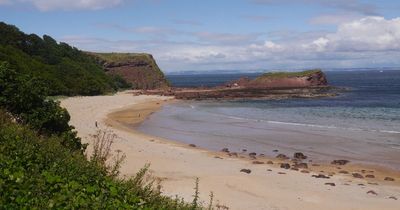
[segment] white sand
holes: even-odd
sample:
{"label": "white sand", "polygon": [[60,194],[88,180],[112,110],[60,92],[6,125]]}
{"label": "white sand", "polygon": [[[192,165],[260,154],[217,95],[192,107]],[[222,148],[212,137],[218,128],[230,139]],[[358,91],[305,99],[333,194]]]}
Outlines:
{"label": "white sand", "polygon": [[[128,156],[121,170],[122,174],[127,175],[134,174],[147,163],[151,163],[151,174],[162,179],[163,192],[167,195],[178,195],[191,202],[196,177],[200,178],[200,197],[207,202],[209,193],[213,190],[215,197],[214,201],[218,200],[220,204],[224,204],[233,209],[294,209],[327,210],[332,209],[339,210],[352,209],[367,210],[400,209],[400,189],[398,185],[381,184],[377,185],[369,185],[364,179],[356,180],[343,176],[336,175],[328,179],[320,179],[312,178],[310,174],[305,174],[295,171],[281,169],[270,165],[253,165],[248,161],[230,158],[219,159],[215,158],[213,153],[195,148],[191,148],[159,138],[146,135],[116,126],[111,128],[119,137],[113,149],[120,149]],[[90,143],[87,137],[95,132],[95,122],[98,122],[99,127],[105,128],[108,114],[127,107],[146,102],[154,103],[171,98],[158,96],[135,96],[125,93],[120,93],[113,96],[75,97],[62,100],[61,105],[67,108],[71,116],[71,124],[75,126],[80,136],[86,142]],[[244,168],[252,169],[251,174],[246,174],[239,171]],[[335,187],[324,185],[327,181],[335,183]],[[370,190],[375,191],[378,195],[366,194]],[[399,199],[399,200],[389,199],[392,195]],[[359,182],[366,186],[358,186]],[[277,174],[282,171],[287,174]]]}

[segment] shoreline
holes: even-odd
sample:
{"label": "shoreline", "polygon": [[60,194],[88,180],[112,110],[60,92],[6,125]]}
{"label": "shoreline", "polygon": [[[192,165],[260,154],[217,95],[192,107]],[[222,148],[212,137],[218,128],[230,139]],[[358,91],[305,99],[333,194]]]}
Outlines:
{"label": "shoreline", "polygon": [[[308,173],[280,168],[276,159],[256,156],[256,161],[265,162],[264,164],[256,164],[247,156],[241,159],[242,154],[238,154],[238,158],[223,152],[215,152],[152,136],[132,130],[136,126],[165,103],[169,103],[171,97],[141,96],[133,96],[128,93],[121,93],[114,96],[104,96],[63,99],[62,104],[71,114],[71,122],[76,128],[80,136],[88,142],[87,136],[95,131],[94,126],[86,122],[95,120],[99,122],[101,128],[106,128],[109,124],[111,130],[117,134],[119,138],[113,148],[120,149],[128,156],[121,170],[121,174],[129,176],[134,174],[147,163],[151,163],[150,170],[151,175],[158,178],[162,185],[164,194],[172,196],[176,194],[188,201],[192,199],[195,177],[200,177],[200,196],[203,201],[208,201],[208,195],[210,191],[214,192],[216,203],[224,204],[233,209],[269,209],[273,208],[294,209],[395,209],[399,202],[393,198],[400,199],[399,176],[395,177],[395,182],[377,181],[370,179],[356,179],[350,175],[336,174],[330,177],[327,173],[329,167],[322,165],[313,167],[309,162],[310,169]],[[351,172],[360,170],[360,174],[364,175],[361,170],[367,170],[365,166],[350,165],[340,166],[344,170]],[[379,168],[373,168],[375,176],[381,179],[380,172],[384,176],[397,175]],[[92,113],[83,113],[89,101],[93,101]],[[320,174],[322,169],[329,179],[318,179],[311,176]],[[251,169],[251,174],[240,172],[241,169]],[[379,195],[370,195],[369,190],[375,191]],[[274,161],[274,165],[266,164],[270,160]],[[104,110],[105,105],[114,105]],[[132,103],[127,102],[128,98],[132,99]],[[326,185],[334,182],[335,186]],[[117,98],[124,99],[119,102]],[[102,109],[101,113],[96,112]]]}
{"label": "shoreline", "polygon": [[[292,161],[293,159],[290,154],[282,154],[287,156],[288,160],[271,157],[261,154],[253,156],[248,156],[253,151],[241,152],[243,153],[215,151],[209,149],[187,144],[181,142],[147,134],[137,130],[136,128],[150,116],[150,115],[159,110],[167,103],[179,103],[179,100],[173,99],[172,101],[164,102],[158,102],[155,104],[151,101],[124,108],[108,114],[107,117],[106,124],[116,129],[123,130],[148,137],[149,138],[157,138],[167,144],[204,152],[216,158],[231,158],[245,161],[251,163],[258,161],[260,161],[254,164],[267,164],[270,160],[274,164],[268,164],[276,168],[279,168],[282,163],[292,164],[298,162],[303,162],[308,164],[306,171],[315,173],[331,175],[340,174],[339,171],[346,171],[350,173],[348,174],[341,173],[344,175],[351,176],[351,173],[359,173],[362,175],[368,175],[368,171],[374,171],[373,174],[376,178],[369,178],[368,181],[375,182],[380,182],[380,184],[395,185],[400,186],[400,171],[386,166],[370,163],[357,163],[351,162],[345,165],[334,165],[322,162],[315,162],[309,159],[302,161]],[[385,177],[395,177],[395,182],[383,182]],[[341,157],[337,157],[337,159],[342,159]],[[301,172],[300,167],[298,171]],[[282,153],[276,153],[277,155]],[[141,117],[136,117],[141,115]]]}

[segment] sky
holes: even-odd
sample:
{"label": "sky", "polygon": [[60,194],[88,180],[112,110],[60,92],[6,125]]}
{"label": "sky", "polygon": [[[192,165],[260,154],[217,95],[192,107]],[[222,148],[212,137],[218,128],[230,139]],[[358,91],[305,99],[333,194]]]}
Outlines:
{"label": "sky", "polygon": [[219,70],[291,70],[315,68],[353,68],[400,67],[400,0],[229,0],[0,0],[0,20],[16,26],[26,33],[47,34],[61,42],[65,42],[82,50],[100,52],[145,52],[153,55],[164,72]]}

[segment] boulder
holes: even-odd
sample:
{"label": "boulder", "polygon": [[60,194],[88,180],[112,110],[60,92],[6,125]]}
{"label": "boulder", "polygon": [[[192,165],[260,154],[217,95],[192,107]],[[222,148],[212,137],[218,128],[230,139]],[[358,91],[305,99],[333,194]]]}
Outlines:
{"label": "boulder", "polygon": [[224,152],[229,153],[229,149],[228,148],[224,148],[220,151]]}
{"label": "boulder", "polygon": [[250,174],[251,172],[251,170],[249,169],[242,169],[239,171],[245,173]]}
{"label": "boulder", "polygon": [[303,159],[307,159],[307,155],[306,157],[303,153],[299,152],[295,152],[297,153],[294,153],[294,158],[301,160]]}
{"label": "boulder", "polygon": [[276,158],[281,159],[285,160],[283,159],[289,159],[286,155],[282,154],[278,154],[276,157]]}
{"label": "boulder", "polygon": [[312,175],[312,177],[319,178],[329,179],[331,177],[327,176],[326,176],[322,174],[317,174],[319,175]]}
{"label": "boulder", "polygon": [[290,169],[290,164],[286,163],[281,163],[280,168],[289,169]]}
{"label": "boulder", "polygon": [[383,180],[388,181],[395,181],[395,179],[390,177],[385,177],[385,179]]}
{"label": "boulder", "polygon": [[334,160],[330,163],[332,164],[337,165],[345,165],[351,161],[348,160]]}
{"label": "boulder", "polygon": [[352,176],[355,178],[360,178],[360,179],[364,178],[363,175],[362,175],[358,173],[352,173]]}

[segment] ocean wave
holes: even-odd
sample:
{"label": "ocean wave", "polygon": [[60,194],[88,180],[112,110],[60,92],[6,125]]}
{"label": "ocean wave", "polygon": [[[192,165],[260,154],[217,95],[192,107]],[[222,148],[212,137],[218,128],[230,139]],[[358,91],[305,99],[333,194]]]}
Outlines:
{"label": "ocean wave", "polygon": [[304,123],[288,122],[276,121],[257,119],[246,118],[240,117],[213,113],[213,114],[221,117],[222,116],[231,119],[248,121],[257,122],[263,122],[271,124],[277,124],[295,126],[312,127],[316,128],[333,129],[341,129],[353,131],[361,131],[374,132],[385,133],[396,134],[400,134],[400,131],[385,130],[367,129],[350,127],[344,128],[346,127],[342,127],[331,125],[321,125]]}

